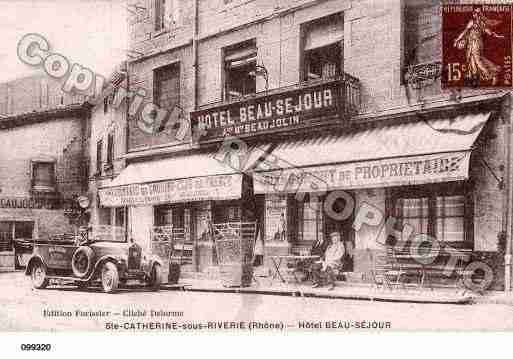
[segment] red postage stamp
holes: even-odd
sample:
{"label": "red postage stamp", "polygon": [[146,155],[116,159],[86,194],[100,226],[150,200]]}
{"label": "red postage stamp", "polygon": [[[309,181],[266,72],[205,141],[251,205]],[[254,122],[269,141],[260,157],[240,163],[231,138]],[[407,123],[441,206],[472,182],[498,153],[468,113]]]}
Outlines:
{"label": "red postage stamp", "polygon": [[495,5],[487,4],[477,5],[461,4],[459,5],[442,5],[442,29],[443,57],[442,86],[446,88],[469,87],[512,87],[512,5]]}

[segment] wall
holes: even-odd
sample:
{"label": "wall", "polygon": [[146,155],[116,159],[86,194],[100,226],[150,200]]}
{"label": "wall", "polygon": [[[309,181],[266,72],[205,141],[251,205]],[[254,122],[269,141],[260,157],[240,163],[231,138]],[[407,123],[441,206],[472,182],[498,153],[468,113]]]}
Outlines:
{"label": "wall", "polygon": [[[84,165],[82,149],[82,132],[83,120],[78,118],[67,118],[63,119],[51,120],[41,123],[17,127],[0,131],[0,180],[0,197],[20,197],[29,198],[31,187],[31,173],[30,164],[32,159],[47,158],[56,160],[57,190],[62,197],[68,199],[75,195],[81,195],[84,187],[83,179]],[[63,210],[11,209],[1,208],[0,217],[9,220],[21,218],[39,218],[39,236],[43,238],[48,235],[74,231],[68,220],[63,214]]]}

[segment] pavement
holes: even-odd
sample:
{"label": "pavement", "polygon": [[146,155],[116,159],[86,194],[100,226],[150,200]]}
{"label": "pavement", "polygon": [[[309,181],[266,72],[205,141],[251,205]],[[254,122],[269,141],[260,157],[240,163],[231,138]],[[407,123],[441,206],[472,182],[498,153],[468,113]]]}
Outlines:
{"label": "pavement", "polygon": [[[203,286],[207,283],[186,283],[185,290],[163,287],[160,292],[154,292],[142,287],[123,289],[118,294],[105,294],[98,288],[79,289],[68,285],[54,285],[45,290],[34,290],[29,280],[21,273],[0,273],[0,331],[111,331],[118,325],[117,331],[143,331],[154,330],[138,326],[159,322],[176,323],[178,330],[219,330],[218,325],[236,330],[233,326],[255,323],[262,329],[275,330],[291,329],[316,330],[358,330],[362,329],[399,330],[513,330],[513,313],[510,302],[507,306],[503,303],[492,304],[485,300],[475,304],[446,304],[337,299],[324,296],[299,296],[285,291],[271,295],[264,295],[235,288],[225,288],[224,292],[217,286],[215,291]],[[107,314],[103,316],[92,316],[87,313],[100,311]],[[71,313],[71,316],[46,314],[51,312]],[[499,295],[482,297],[499,301]],[[150,311],[170,313],[152,316]],[[369,323],[378,327],[368,327]],[[265,289],[262,283],[261,290]]]}

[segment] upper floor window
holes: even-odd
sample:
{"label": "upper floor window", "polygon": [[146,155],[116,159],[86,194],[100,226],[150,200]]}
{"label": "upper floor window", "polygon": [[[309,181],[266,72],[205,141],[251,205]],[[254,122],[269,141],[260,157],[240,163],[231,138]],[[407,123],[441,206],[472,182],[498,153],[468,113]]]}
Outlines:
{"label": "upper floor window", "polygon": [[256,93],[256,69],[257,49],[255,40],[250,40],[224,49],[224,79],[225,83],[224,88],[224,98],[229,100]]}
{"label": "upper floor window", "polygon": [[441,60],[441,38],[440,33],[441,19],[439,15],[439,0],[417,0],[415,1],[406,1],[404,11],[405,24],[404,39],[404,52],[405,66],[409,66]]}
{"label": "upper floor window", "polygon": [[[180,67],[178,63],[171,64],[161,67],[154,70],[154,103],[161,108],[171,111],[174,107],[180,103]],[[161,123],[157,129],[157,132],[161,132],[165,128],[165,123]]]}
{"label": "upper floor window", "polygon": [[104,114],[107,114],[108,110],[109,100],[107,95],[104,99],[103,108]]}
{"label": "upper floor window", "polygon": [[55,161],[37,160],[32,160],[32,190],[36,192],[55,192],[56,188]]}
{"label": "upper floor window", "polygon": [[323,78],[332,78],[340,75],[343,71],[343,51],[344,47],[343,40],[344,31],[343,14],[338,13],[305,24],[301,26],[302,52],[302,79],[306,81]]}
{"label": "upper floor window", "polygon": [[179,23],[179,0],[155,0],[155,30],[158,31],[167,29],[171,28]]}

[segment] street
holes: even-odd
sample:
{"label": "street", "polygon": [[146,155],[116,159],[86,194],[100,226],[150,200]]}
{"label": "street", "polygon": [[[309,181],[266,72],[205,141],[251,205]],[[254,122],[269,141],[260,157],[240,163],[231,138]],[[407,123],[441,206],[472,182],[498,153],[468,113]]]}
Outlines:
{"label": "street", "polygon": [[117,329],[121,331],[164,330],[159,323],[172,323],[165,330],[203,330],[248,329],[248,323],[255,322],[256,328],[278,330],[282,324],[285,329],[325,329],[357,330],[379,328],[396,330],[407,329],[444,330],[513,329],[513,311],[511,306],[496,304],[452,305],[376,302],[266,295],[193,292],[163,290],[157,293],[143,288],[124,290],[114,295],[104,294],[97,288],[82,290],[69,286],[51,287],[45,290],[32,290],[28,277],[18,273],[0,273],[2,293],[0,300],[0,331],[65,331]]}

